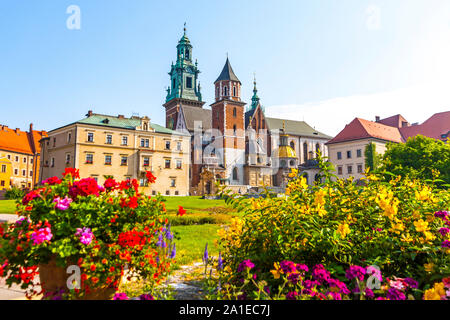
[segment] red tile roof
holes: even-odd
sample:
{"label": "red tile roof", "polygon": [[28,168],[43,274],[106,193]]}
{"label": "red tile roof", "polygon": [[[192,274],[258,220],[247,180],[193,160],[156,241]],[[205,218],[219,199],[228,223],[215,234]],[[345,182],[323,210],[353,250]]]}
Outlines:
{"label": "red tile roof", "polygon": [[[400,128],[400,131],[405,141],[409,138],[420,134],[425,136],[439,140],[446,141],[449,136],[450,130],[450,111],[435,114],[423,123],[419,125],[410,126],[408,127]],[[443,135],[448,135],[444,138]]]}
{"label": "red tile roof", "polygon": [[32,130],[32,126],[30,126],[30,132],[22,131],[18,129],[11,129],[6,126],[0,125],[0,149],[3,150],[33,155],[32,154],[40,152],[40,145],[39,140],[48,135],[45,131],[40,131]]}
{"label": "red tile roof", "polygon": [[372,138],[401,143],[399,142],[403,142],[402,136],[397,128],[389,126],[383,124],[362,119],[356,117],[351,123],[347,125],[339,134],[326,144],[332,144],[342,142],[355,140],[367,138]]}
{"label": "red tile roof", "polygon": [[445,141],[450,137],[450,111],[435,114],[422,124],[402,127],[403,122],[406,122],[405,118],[400,115],[393,116],[376,122],[356,118],[349,124],[335,137],[326,144],[331,144],[367,138],[373,138],[400,143],[405,142],[410,137],[421,135],[440,140]]}

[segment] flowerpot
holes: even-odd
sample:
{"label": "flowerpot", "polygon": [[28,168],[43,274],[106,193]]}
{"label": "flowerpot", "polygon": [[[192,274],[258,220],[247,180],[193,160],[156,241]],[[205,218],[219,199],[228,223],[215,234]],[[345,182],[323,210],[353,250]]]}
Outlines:
{"label": "flowerpot", "polygon": [[[39,264],[39,272],[41,288],[42,288],[45,296],[45,293],[51,293],[58,292],[62,289],[67,290],[67,280],[71,275],[66,272],[66,268],[63,268],[56,265],[56,259],[52,258],[49,263],[45,264]],[[105,285],[93,289],[88,293],[77,299],[79,300],[111,300],[116,292],[116,288]],[[120,275],[117,279],[121,282],[121,278]]]}

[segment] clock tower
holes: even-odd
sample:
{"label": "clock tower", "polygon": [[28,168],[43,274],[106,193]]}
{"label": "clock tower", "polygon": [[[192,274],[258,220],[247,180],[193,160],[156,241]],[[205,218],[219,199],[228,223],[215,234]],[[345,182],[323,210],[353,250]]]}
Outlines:
{"label": "clock tower", "polygon": [[175,64],[172,63],[169,74],[171,83],[167,90],[166,103],[163,105],[166,110],[166,127],[174,130],[177,124],[178,114],[182,106],[187,105],[202,108],[205,102],[202,102],[201,89],[198,79],[199,71],[197,61],[193,62],[192,47],[189,39],[186,34],[186,26],[184,29],[184,33],[177,46],[177,59]]}

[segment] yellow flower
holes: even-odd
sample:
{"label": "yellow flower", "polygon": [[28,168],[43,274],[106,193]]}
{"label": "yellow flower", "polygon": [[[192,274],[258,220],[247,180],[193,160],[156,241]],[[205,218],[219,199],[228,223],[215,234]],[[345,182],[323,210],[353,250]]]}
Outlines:
{"label": "yellow flower", "polygon": [[319,206],[323,206],[325,203],[326,190],[321,189],[315,193],[315,198],[314,203]]}
{"label": "yellow flower", "polygon": [[348,224],[344,223],[338,226],[337,232],[341,237],[343,240],[351,231]]}
{"label": "yellow flower", "polygon": [[440,300],[441,298],[441,297],[433,288],[431,289],[426,290],[424,296],[424,300]]}
{"label": "yellow flower", "polygon": [[432,233],[428,231],[425,231],[424,233],[425,237],[425,241],[428,242],[432,241],[436,239],[436,236]]}
{"label": "yellow flower", "polygon": [[279,279],[281,275],[282,273],[283,275],[283,271],[280,267],[279,263],[274,263],[274,268],[276,268],[270,271],[274,277],[274,279]]}
{"label": "yellow flower", "polygon": [[392,225],[391,231],[395,233],[400,234],[400,232],[404,231],[404,226],[402,222],[400,221],[396,221],[396,223]]}
{"label": "yellow flower", "polygon": [[432,200],[431,191],[431,190],[429,187],[425,186],[424,187],[420,192],[416,191],[415,194],[416,199],[420,201]]}
{"label": "yellow flower", "polygon": [[298,169],[291,169],[291,171],[288,176],[290,177],[288,178],[295,178],[298,174]]}
{"label": "yellow flower", "polygon": [[308,187],[307,181],[305,177],[301,176],[303,177],[300,177],[299,182],[299,187],[302,189],[307,189]]}
{"label": "yellow flower", "polygon": [[414,241],[411,237],[409,233],[407,233],[405,234],[407,235],[403,234],[402,234],[401,239],[404,243],[405,242],[409,243]]}
{"label": "yellow flower", "polygon": [[430,273],[432,272],[434,268],[434,264],[432,263],[427,263],[429,264],[424,264],[425,271]]}
{"label": "yellow flower", "polygon": [[415,221],[414,224],[415,227],[417,232],[424,232],[428,231],[428,222],[426,222],[422,219],[418,220],[420,221]]}

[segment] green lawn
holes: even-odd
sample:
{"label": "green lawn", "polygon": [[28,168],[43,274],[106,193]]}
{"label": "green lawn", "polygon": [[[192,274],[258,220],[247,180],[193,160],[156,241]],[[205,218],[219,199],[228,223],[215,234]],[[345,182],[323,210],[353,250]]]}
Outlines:
{"label": "green lawn", "polygon": [[0,214],[14,214],[16,210],[16,205],[15,200],[0,200]]}
{"label": "green lawn", "polygon": [[221,226],[217,225],[206,224],[204,225],[178,226],[172,227],[176,237],[175,241],[177,249],[176,260],[176,266],[186,265],[196,261],[201,261],[204,253],[205,245],[208,244],[209,257],[218,256],[219,249],[215,244],[215,240],[219,239],[218,238],[217,232]]}
{"label": "green lawn", "polygon": [[166,208],[169,212],[172,211],[178,211],[179,206],[181,206],[188,211],[196,211],[203,210],[215,207],[226,207],[225,200],[214,200],[202,199],[199,197],[190,196],[188,197],[167,197],[167,196],[163,198],[166,200],[165,205],[166,203]]}

